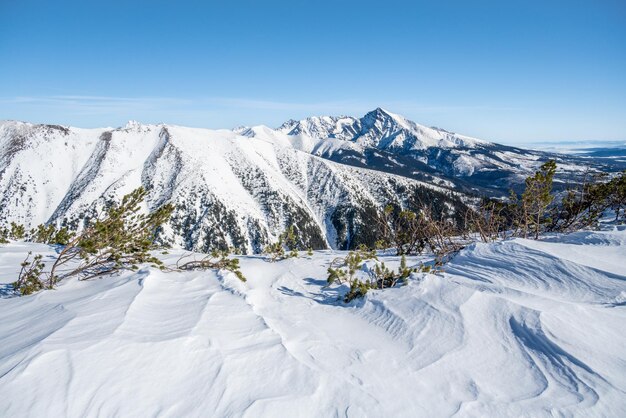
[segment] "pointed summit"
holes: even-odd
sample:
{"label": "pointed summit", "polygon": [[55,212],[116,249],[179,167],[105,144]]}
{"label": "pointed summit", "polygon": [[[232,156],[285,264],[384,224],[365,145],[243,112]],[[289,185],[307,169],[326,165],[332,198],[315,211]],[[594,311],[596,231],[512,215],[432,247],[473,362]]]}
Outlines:
{"label": "pointed summit", "polygon": [[325,116],[310,117],[301,121],[289,120],[278,128],[279,131],[288,135],[305,135],[317,139],[334,138],[353,142],[361,146],[386,150],[391,149],[403,151],[421,150],[433,147],[449,148],[464,147],[470,147],[483,141],[449,132],[441,129],[429,128],[411,121],[400,115],[391,112],[381,107],[377,107],[360,118],[341,116],[337,117]]}
{"label": "pointed summit", "polygon": [[381,107],[378,107],[373,110],[367,113],[366,115],[371,115],[369,114],[375,115],[378,117],[389,117],[393,114],[392,113]]}
{"label": "pointed summit", "polygon": [[392,113],[378,106],[377,108],[365,114],[361,119],[363,121],[384,121],[404,119],[400,116]]}

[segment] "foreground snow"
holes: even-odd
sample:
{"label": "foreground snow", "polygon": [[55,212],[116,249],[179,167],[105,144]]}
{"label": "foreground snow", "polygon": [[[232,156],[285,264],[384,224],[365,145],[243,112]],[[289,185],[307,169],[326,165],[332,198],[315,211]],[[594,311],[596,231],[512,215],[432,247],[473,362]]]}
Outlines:
{"label": "foreground snow", "polygon": [[[88,282],[66,281],[55,291],[45,291],[30,297],[10,297],[7,285],[0,306],[0,416],[448,416],[456,413],[475,416],[532,415],[626,416],[626,230],[582,232],[537,242],[519,239],[493,244],[476,244],[464,250],[446,268],[444,275],[413,275],[407,287],[371,292],[365,300],[346,305],[336,300],[343,289],[324,289],[325,269],[336,253],[317,253],[314,257],[271,263],[255,257],[242,257],[242,269],[249,282],[242,284],[231,274],[210,272],[166,273],[147,268],[133,274]],[[50,247],[16,243],[0,248],[0,275],[5,283],[13,280],[19,263],[27,250],[50,253]],[[399,259],[389,256],[385,263],[397,265]]]}

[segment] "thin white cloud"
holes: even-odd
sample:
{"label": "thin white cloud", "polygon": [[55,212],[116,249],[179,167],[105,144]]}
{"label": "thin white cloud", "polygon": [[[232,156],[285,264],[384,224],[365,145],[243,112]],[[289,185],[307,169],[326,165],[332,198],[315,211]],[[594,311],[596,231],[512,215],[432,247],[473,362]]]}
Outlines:
{"label": "thin white cloud", "polygon": [[[278,126],[288,119],[301,119],[309,116],[332,115],[360,116],[380,106],[422,124],[442,126],[447,129],[486,139],[495,137],[493,132],[472,124],[486,114],[496,114],[504,109],[482,105],[442,104],[423,104],[416,101],[385,101],[377,102],[356,99],[312,102],[299,102],[238,97],[197,97],[193,98],[171,97],[141,97],[81,95],[0,97],[0,119],[13,119],[87,127],[109,126],[113,124],[122,124],[129,120],[139,120],[145,123],[164,123],[218,129],[244,125],[251,126],[259,125]],[[456,121],[456,125],[449,122]]]}
{"label": "thin white cloud", "polygon": [[334,114],[338,112],[365,112],[381,105],[395,112],[421,113],[426,112],[442,112],[466,110],[488,110],[490,106],[424,105],[409,101],[376,103],[354,100],[300,103],[296,102],[265,100],[251,98],[219,97],[182,98],[172,97],[122,97],[100,96],[63,95],[38,97],[30,96],[8,97],[0,98],[0,103],[11,104],[50,105],[71,107],[75,110],[100,110],[104,111],[133,109],[159,109],[164,110],[183,107],[194,108],[214,108],[218,107],[260,110],[280,110],[304,112],[317,112],[321,111],[325,114]]}
{"label": "thin white cloud", "polygon": [[48,96],[40,97],[20,96],[12,98],[1,98],[0,102],[5,103],[41,105],[51,105],[94,107],[123,106],[123,107],[134,106],[144,107],[146,106],[179,105],[190,104],[188,100],[161,97],[147,98],[114,97],[96,96]]}

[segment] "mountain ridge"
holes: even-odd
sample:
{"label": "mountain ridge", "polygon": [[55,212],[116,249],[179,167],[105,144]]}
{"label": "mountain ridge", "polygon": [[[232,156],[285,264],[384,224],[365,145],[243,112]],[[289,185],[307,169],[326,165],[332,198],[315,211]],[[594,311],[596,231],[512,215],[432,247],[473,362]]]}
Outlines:
{"label": "mountain ridge", "polygon": [[[317,139],[332,138],[337,138],[356,142],[364,146],[372,146],[382,149],[390,148],[421,149],[432,147],[446,147],[465,146],[488,142],[436,128],[430,128],[411,121],[399,115],[379,107],[358,118],[347,116],[316,116],[297,121],[292,119],[279,126],[276,130],[291,135],[306,134]],[[410,144],[404,144],[406,140]]]}
{"label": "mountain ridge", "polygon": [[30,227],[46,222],[80,227],[83,222],[95,216],[113,201],[141,185],[149,191],[146,210],[170,201],[176,204],[176,209],[165,231],[165,239],[183,248],[205,251],[215,248],[237,247],[244,252],[258,252],[288,226],[294,223],[300,232],[301,246],[316,248],[349,248],[372,240],[366,226],[378,207],[388,202],[403,204],[414,194],[432,194],[439,205],[464,206],[458,195],[440,187],[386,173],[339,164],[293,148],[287,139],[279,136],[274,140],[242,136],[232,131],[132,123],[112,130],[84,130],[45,125],[17,124],[0,126],[0,208],[4,224],[14,221]]}
{"label": "mountain ridge", "polygon": [[[557,186],[588,169],[591,160],[508,147],[421,126],[382,109],[377,109],[361,117],[317,117],[288,122],[277,129],[262,126],[215,130],[164,124],[143,124],[132,120],[122,127],[87,129],[13,121],[0,123],[0,224],[18,222],[30,227],[46,222],[78,228],[123,195],[140,186],[148,189],[147,211],[167,202],[175,203],[176,209],[162,239],[189,250],[206,251],[215,248],[236,247],[247,253],[257,253],[291,224],[298,228],[301,247],[347,249],[362,244],[373,245],[377,236],[371,227],[381,207],[389,203],[416,209],[422,201],[459,223],[465,209],[481,196],[501,196],[517,185],[543,161],[555,157],[563,167],[557,177]],[[430,136],[420,139],[419,132],[440,135],[436,141]]]}

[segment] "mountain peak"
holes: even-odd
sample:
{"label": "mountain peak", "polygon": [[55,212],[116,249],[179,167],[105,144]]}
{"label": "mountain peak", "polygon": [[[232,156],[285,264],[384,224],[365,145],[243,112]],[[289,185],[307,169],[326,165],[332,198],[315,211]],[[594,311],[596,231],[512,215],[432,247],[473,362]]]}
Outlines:
{"label": "mountain peak", "polygon": [[379,121],[387,123],[392,123],[399,126],[401,128],[406,128],[409,121],[405,118],[397,114],[388,111],[380,107],[377,108],[369,112],[362,117],[361,120],[366,123],[368,122]]}
{"label": "mountain peak", "polygon": [[378,115],[391,116],[391,112],[390,112],[385,109],[381,107],[378,107],[373,110],[367,113],[368,114],[374,114]]}
{"label": "mountain peak", "polygon": [[279,127],[279,131],[288,135],[306,135],[316,139],[336,138],[356,143],[362,146],[387,150],[392,149],[408,151],[413,150],[421,150],[433,147],[447,148],[466,147],[471,147],[482,141],[440,129],[429,128],[414,122],[400,115],[391,112],[381,107],[377,107],[360,118],[341,116],[323,116],[311,117],[298,121],[291,119]]}

